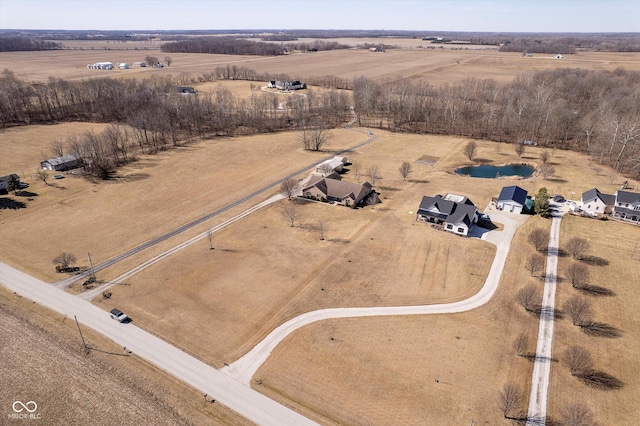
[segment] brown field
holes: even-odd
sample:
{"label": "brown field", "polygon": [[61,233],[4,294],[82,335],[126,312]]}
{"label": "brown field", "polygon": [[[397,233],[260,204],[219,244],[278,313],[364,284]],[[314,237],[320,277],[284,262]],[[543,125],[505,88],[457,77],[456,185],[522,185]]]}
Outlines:
{"label": "brown field", "polygon": [[89,346],[112,354],[95,351],[85,355],[75,322],[12,294],[0,287],[0,371],[4,382],[0,389],[0,403],[3,418],[12,412],[10,407],[16,400],[37,402],[41,423],[51,425],[103,425],[126,424],[183,425],[247,425],[252,424],[220,404],[205,404],[200,393],[135,356],[122,356],[122,349],[109,340],[84,327],[83,334]]}
{"label": "brown field", "polygon": [[[405,135],[376,131],[377,141],[347,156],[364,174],[371,165],[379,165],[381,178],[377,184],[382,204],[357,210],[302,202],[296,226],[291,228],[280,212],[280,201],[215,234],[213,252],[204,239],[129,279],[126,286],[112,287],[112,300],[98,303],[106,309],[116,304],[136,318],[136,323],[215,366],[234,361],[277,325],[302,312],[325,307],[439,303],[466,298],[482,285],[494,251],[492,245],[441,233],[415,222],[414,212],[422,195],[451,192],[467,195],[482,208],[511,180],[498,181],[466,178],[451,174],[453,167],[468,163],[462,154],[465,138]],[[514,293],[531,279],[523,266],[530,247],[525,237],[534,226],[548,227],[547,221],[533,217],[517,236],[499,291],[489,304],[476,311],[458,315],[327,321],[309,326],[287,339],[258,373],[264,393],[284,402],[298,404],[311,416],[327,423],[384,424],[394,417],[412,423],[428,417],[433,424],[448,424],[455,410],[460,420],[483,419],[492,424],[501,418],[495,406],[496,392],[505,381],[515,381],[528,391],[531,363],[514,355],[509,343],[524,329],[534,334],[538,323],[514,302]],[[321,156],[300,151],[293,133],[206,141],[145,158],[120,172],[116,182],[93,183],[71,178],[56,182],[68,189],[48,187],[36,182],[29,188],[40,194],[26,209],[1,212],[3,227],[2,259],[38,275],[56,279],[50,260],[63,249],[80,254],[89,250],[102,260],[213,209]],[[613,192],[623,178],[617,176],[611,185],[608,171],[589,166],[586,156],[566,151],[555,151],[552,160],[558,173],[551,181],[537,177],[517,182],[531,192],[545,184],[551,193],[581,194],[586,180],[603,191]],[[106,281],[156,254],[242,210],[238,208],[98,274]],[[479,141],[477,157],[497,164],[519,161],[536,162],[541,149],[531,148],[518,160],[510,145]],[[363,136],[337,129],[330,148],[352,144]],[[63,248],[58,241],[38,238],[44,233],[68,228],[70,222],[75,231],[65,235]],[[397,169],[401,161],[412,161],[414,170],[408,182],[403,182]],[[13,143],[31,138],[38,127],[14,129]],[[323,242],[313,227],[322,217],[329,227]],[[49,142],[25,147],[36,158]],[[431,166],[414,162],[425,156],[436,162]],[[617,391],[632,399],[633,387]],[[630,232],[637,228],[608,222]],[[353,166],[346,179],[355,181]],[[165,321],[166,317],[181,318],[186,321]],[[617,418],[598,412],[602,419]]]}
{"label": "brown field", "polygon": [[[217,55],[205,54],[166,54],[160,51],[157,43],[145,44],[131,42],[120,43],[101,41],[84,42],[78,41],[72,43],[75,50],[36,52],[16,52],[0,53],[0,63],[27,81],[45,81],[51,76],[68,80],[98,77],[131,78],[147,78],[153,75],[177,75],[185,72],[197,77],[220,66],[234,65],[276,74],[285,73],[294,78],[302,79],[314,76],[337,76],[349,80],[362,76],[381,82],[408,79],[413,81],[424,80],[433,84],[458,82],[468,77],[485,78],[489,77],[499,82],[508,82],[521,73],[538,70],[565,68],[580,68],[596,70],[613,70],[620,67],[630,70],[640,70],[640,53],[601,53],[581,52],[575,55],[566,55],[565,59],[555,59],[553,55],[537,54],[529,58],[524,57],[519,53],[506,53],[470,47],[455,51],[453,47],[433,50],[416,47],[426,44],[414,39],[392,39],[400,48],[378,53],[353,49],[297,54],[275,57]],[[163,60],[165,56],[172,56],[173,62],[171,67],[160,69],[140,68],[107,71],[86,69],[87,64],[107,60],[114,63],[142,61],[148,54]],[[375,39],[337,39],[343,42],[352,43],[375,42]],[[80,51],[83,42],[87,48]]]}
{"label": "brown field", "polygon": [[[314,203],[301,203],[295,228],[281,215],[282,200],[214,234],[214,251],[204,239],[112,288],[112,300],[97,303],[105,309],[115,304],[135,318],[135,323],[218,368],[237,359],[276,326],[299,313],[326,307],[441,303],[467,298],[482,286],[495,249],[490,244],[440,233],[414,221],[421,196],[452,192],[469,196],[482,210],[509,180],[472,179],[451,174],[456,166],[469,164],[462,151],[467,138],[403,135],[374,130],[378,140],[346,156],[365,174],[370,165],[379,166],[381,204],[357,210]],[[328,424],[466,424],[473,419],[480,424],[505,424],[497,405],[497,391],[507,380],[519,383],[528,395],[532,363],[515,355],[510,343],[520,332],[530,333],[533,350],[538,321],[515,302],[515,293],[529,282],[542,282],[530,277],[524,266],[532,249],[525,239],[534,226],[548,229],[549,221],[532,217],[515,237],[498,292],[488,304],[471,312],[456,315],[334,320],[308,325],[285,340],[257,373],[257,389]],[[105,125],[71,123],[49,126],[33,126],[0,131],[1,169],[19,173],[36,194],[23,210],[0,210],[0,259],[40,278],[57,281],[51,261],[61,250],[75,253],[83,267],[87,251],[97,263],[197,218],[329,154],[303,152],[294,132],[202,141],[141,159],[120,171],[116,179],[103,183],[68,176],[47,186],[32,176],[52,140],[89,130],[100,131]],[[578,66],[591,69],[640,68],[640,54],[579,54],[560,61],[538,55],[531,58],[492,51],[440,50],[434,52],[404,48],[379,54],[362,51],[338,51],[270,58],[172,54],[176,66],[163,70],[87,71],[86,62],[142,60],[150,51],[83,50],[0,55],[2,64],[28,80],[44,80],[50,75],[70,79],[98,75],[146,77],[155,74],[201,73],[228,64],[293,75],[339,75],[345,79],[364,75],[382,82],[405,77],[439,83],[489,75],[504,82],[527,70]],[[586,336],[565,318],[557,322],[554,354],[557,359],[574,342],[590,348],[598,368],[624,381],[624,388],[612,391],[594,390],[571,377],[561,361],[553,365],[549,407],[551,418],[558,419],[560,408],[576,395],[593,409],[600,424],[630,424],[639,414],[633,403],[639,399],[638,314],[637,260],[631,258],[640,230],[630,225],[571,217],[563,219],[561,242],[573,235],[589,235],[593,254],[608,264],[590,267],[593,283],[610,288],[616,296],[593,298],[596,319],[623,331],[618,339]],[[538,176],[515,182],[532,193],[542,186],[573,200],[592,186],[612,194],[625,178],[575,152],[555,151],[551,160],[557,173],[547,181]],[[99,273],[99,280],[108,280],[276,193],[277,188]],[[478,141],[477,158],[486,163],[537,162],[541,149],[529,147],[520,160],[509,145]],[[337,128],[327,149],[336,150],[362,142],[366,136]],[[34,333],[34,339],[73,339],[69,322],[45,328],[51,335]],[[165,417],[182,416],[183,402],[171,396],[162,403]],[[154,382],[143,389],[173,380],[147,365],[137,377],[150,375]],[[250,82],[223,82],[239,96],[251,96]],[[402,161],[413,163],[413,173],[405,183],[397,170]],[[575,291],[561,281],[558,299],[560,305]],[[205,412],[207,416],[236,424],[232,413]],[[323,242],[314,227],[322,218],[329,228]],[[61,357],[76,361],[77,354],[62,347]],[[415,162],[421,157],[436,161],[432,166]],[[199,90],[212,91],[220,82],[203,85]],[[93,334],[95,341],[108,348],[109,341]],[[13,316],[31,318],[33,312],[28,310]],[[201,409],[189,402],[183,412]],[[353,166],[344,179],[355,181]],[[568,258],[560,258],[560,276]],[[33,380],[24,387],[27,392],[36,386]],[[184,385],[172,383],[178,395]]]}

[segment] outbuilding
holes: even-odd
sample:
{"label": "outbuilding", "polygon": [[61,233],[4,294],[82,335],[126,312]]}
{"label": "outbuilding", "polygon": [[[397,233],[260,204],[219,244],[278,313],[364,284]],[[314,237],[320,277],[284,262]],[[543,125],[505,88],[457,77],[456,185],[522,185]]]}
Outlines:
{"label": "outbuilding", "polygon": [[497,201],[497,206],[499,210],[516,213],[522,213],[526,209],[527,191],[515,185],[505,187],[502,189]]}
{"label": "outbuilding", "polygon": [[78,167],[81,163],[81,159],[73,154],[68,154],[63,156],[42,161],[41,164],[41,168],[43,169],[55,171],[63,171],[71,169]]}

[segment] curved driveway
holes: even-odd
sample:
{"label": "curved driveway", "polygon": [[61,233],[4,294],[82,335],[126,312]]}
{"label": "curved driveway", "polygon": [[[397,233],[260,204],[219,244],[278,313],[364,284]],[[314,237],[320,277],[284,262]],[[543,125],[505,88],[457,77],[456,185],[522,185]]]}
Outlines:
{"label": "curved driveway", "polygon": [[497,289],[512,239],[518,227],[527,220],[527,216],[497,211],[491,211],[492,220],[504,224],[504,230],[500,232],[488,232],[483,235],[483,239],[497,246],[496,253],[484,285],[479,292],[468,299],[452,303],[428,305],[360,308],[334,308],[318,310],[303,314],[288,321],[276,328],[249,352],[233,363],[219,370],[245,384],[250,383],[253,376],[279,343],[292,332],[304,326],[320,320],[346,318],[377,316],[415,315],[454,313],[468,311],[478,307],[488,302]]}

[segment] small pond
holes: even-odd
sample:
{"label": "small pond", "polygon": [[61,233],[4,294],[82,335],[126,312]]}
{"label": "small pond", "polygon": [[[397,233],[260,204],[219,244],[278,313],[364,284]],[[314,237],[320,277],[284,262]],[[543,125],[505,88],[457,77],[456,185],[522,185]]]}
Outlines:
{"label": "small pond", "polygon": [[471,166],[467,166],[458,168],[455,170],[456,174],[465,175],[478,178],[495,178],[501,176],[520,176],[524,178],[531,177],[535,170],[534,167],[524,164],[508,164],[510,165],[498,166],[489,165]]}

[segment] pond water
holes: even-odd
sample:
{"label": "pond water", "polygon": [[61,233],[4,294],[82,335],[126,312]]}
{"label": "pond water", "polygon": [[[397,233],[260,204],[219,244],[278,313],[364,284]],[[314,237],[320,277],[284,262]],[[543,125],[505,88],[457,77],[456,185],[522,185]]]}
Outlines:
{"label": "pond water", "polygon": [[499,176],[520,176],[524,178],[531,177],[535,170],[534,167],[524,164],[509,164],[511,165],[499,166],[488,165],[472,166],[467,166],[458,168],[455,170],[456,174],[465,175],[480,178],[495,178]]}

